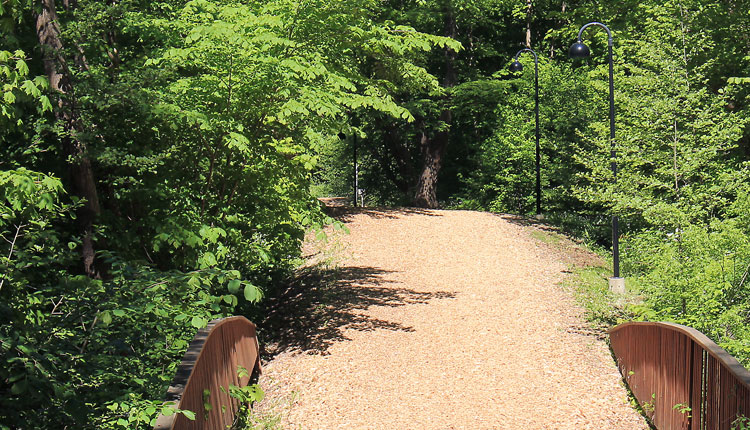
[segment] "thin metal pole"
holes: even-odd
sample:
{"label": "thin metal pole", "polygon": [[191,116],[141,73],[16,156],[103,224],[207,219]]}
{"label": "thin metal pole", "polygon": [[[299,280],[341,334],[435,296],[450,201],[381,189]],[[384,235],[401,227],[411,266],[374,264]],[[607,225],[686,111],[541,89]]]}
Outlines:
{"label": "thin metal pole", "polygon": [[536,162],[535,160],[536,178],[536,213],[537,215],[541,214],[541,190],[540,165],[541,161],[540,150],[539,102],[538,71],[538,57],[535,51],[529,48],[524,48],[517,52],[514,58],[517,62],[520,54],[524,52],[529,52],[534,55],[535,67],[535,140],[536,138],[535,152]]}
{"label": "thin metal pole", "polygon": [[354,182],[354,207],[358,207],[358,192],[359,188],[358,183],[358,171],[357,148],[357,140],[356,133],[352,133],[353,145],[353,152]]}
{"label": "thin metal pole", "polygon": [[[610,127],[611,161],[611,168],[613,175],[613,183],[617,184],[617,168],[616,157],[615,134],[615,116],[614,93],[613,62],[613,38],[610,29],[605,25],[599,22],[590,22],[581,27],[579,31],[577,40],[580,43],[582,39],[582,35],[585,29],[593,25],[601,27],[607,32],[608,38],[609,81],[609,105]],[[619,251],[619,216],[612,214],[612,221],[613,265],[614,278],[620,278]]]}
{"label": "thin metal pole", "polygon": [[536,213],[537,215],[541,214],[541,191],[540,168],[540,141],[539,106],[538,68],[538,60],[535,54],[535,106],[536,128],[536,201]]}
{"label": "thin metal pole", "polygon": [[[608,40],[609,74],[609,104],[610,126],[611,160],[611,167],[613,175],[613,183],[617,184],[617,167],[616,158],[615,135],[615,115],[613,69],[613,39],[610,33]],[[617,215],[612,215],[612,229],[613,251],[613,258],[614,278],[620,278],[619,255],[619,220]]]}

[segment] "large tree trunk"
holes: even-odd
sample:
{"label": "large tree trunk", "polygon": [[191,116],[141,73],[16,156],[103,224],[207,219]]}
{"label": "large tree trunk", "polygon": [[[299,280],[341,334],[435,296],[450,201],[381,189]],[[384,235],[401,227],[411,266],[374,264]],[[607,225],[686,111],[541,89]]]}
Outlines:
{"label": "large tree trunk", "polygon": [[[438,175],[442,165],[444,153],[449,141],[449,131],[445,130],[437,133],[431,138],[424,133],[422,134],[421,143],[423,155],[423,163],[422,172],[419,178],[415,198],[413,204],[418,207],[431,208],[438,208],[438,203],[436,191],[438,179]],[[450,125],[452,117],[451,110],[447,109],[441,113],[440,120]]]}
{"label": "large tree trunk", "polygon": [[88,155],[85,143],[78,139],[83,127],[75,105],[72,78],[63,53],[63,48],[54,0],[41,0],[36,18],[36,28],[38,39],[44,53],[44,68],[50,82],[50,88],[59,95],[54,115],[64,130],[60,137],[64,154],[67,159],[73,194],[85,200],[85,204],[79,211],[77,215],[82,241],[81,253],[84,272],[91,277],[100,276],[95,266],[95,252],[93,238],[93,228],[95,217],[99,214],[100,209],[91,162]]}
{"label": "large tree trunk", "polygon": [[[437,187],[438,175],[443,163],[443,157],[449,141],[449,131],[452,118],[452,112],[448,106],[441,113],[439,119],[443,123],[442,130],[429,137],[424,131],[421,140],[421,149],[423,158],[422,171],[417,184],[416,192],[413,203],[417,207],[438,208],[437,193]],[[445,71],[442,84],[447,88],[454,86],[457,80],[455,68],[456,52],[449,48],[445,49]],[[450,1],[448,1],[445,10],[445,35],[455,39],[457,35],[457,26]]]}

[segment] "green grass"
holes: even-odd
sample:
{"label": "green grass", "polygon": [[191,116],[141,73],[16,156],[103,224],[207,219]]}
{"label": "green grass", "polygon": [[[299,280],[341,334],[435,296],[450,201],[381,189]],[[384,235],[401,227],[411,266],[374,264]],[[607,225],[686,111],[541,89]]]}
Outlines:
{"label": "green grass", "polygon": [[255,403],[252,408],[247,409],[238,414],[238,418],[232,430],[283,430],[282,419],[284,415],[288,413],[296,399],[296,392],[292,395],[284,398],[269,398],[267,397],[262,400],[262,407],[258,407]]}
{"label": "green grass", "polygon": [[535,239],[548,244],[554,245],[561,244],[564,238],[561,234],[553,232],[539,230],[535,230],[531,232],[531,236]]}
{"label": "green grass", "polygon": [[[622,322],[632,320],[635,315],[629,310],[630,306],[638,302],[637,296],[630,294],[622,296],[610,292],[608,280],[612,272],[611,266],[606,262],[611,258],[608,252],[600,249],[595,250],[583,244],[577,243],[564,234],[553,231],[535,229],[530,233],[533,238],[567,253],[591,254],[591,258],[578,258],[568,268],[569,275],[565,278],[561,285],[565,290],[570,292],[585,311],[585,316],[592,328],[603,331]],[[630,291],[635,291],[632,279],[627,279],[626,287]]]}
{"label": "green grass", "polygon": [[633,300],[628,296],[622,297],[610,292],[607,278],[612,274],[609,268],[600,266],[572,268],[571,273],[565,280],[562,285],[565,289],[572,292],[577,302],[584,308],[587,321],[597,328],[606,329],[625,321],[631,320],[633,315],[627,310],[627,304]]}
{"label": "green grass", "polygon": [[253,412],[242,422],[235,427],[238,430],[282,430],[281,417],[280,413],[276,414],[264,412],[260,414]]}

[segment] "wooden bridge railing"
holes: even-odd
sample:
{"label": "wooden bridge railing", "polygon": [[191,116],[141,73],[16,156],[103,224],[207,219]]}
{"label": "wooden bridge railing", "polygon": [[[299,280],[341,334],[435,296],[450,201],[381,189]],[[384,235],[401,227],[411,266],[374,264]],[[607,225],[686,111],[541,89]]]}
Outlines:
{"label": "wooden bridge railing", "polygon": [[199,331],[189,346],[167,393],[167,400],[182,410],[188,410],[195,413],[195,420],[190,420],[182,414],[162,415],[157,420],[154,430],[217,430],[231,427],[240,402],[229,395],[229,385],[246,386],[250,379],[249,375],[238,376],[239,365],[252,374],[260,371],[259,351],[255,325],[243,317],[230,317],[209,322],[207,327]]}
{"label": "wooden bridge railing", "polygon": [[611,346],[621,371],[637,401],[659,430],[730,430],[738,419],[750,416],[750,373],[733,357],[697,330],[677,324],[654,322],[633,322],[620,325],[610,330]]}

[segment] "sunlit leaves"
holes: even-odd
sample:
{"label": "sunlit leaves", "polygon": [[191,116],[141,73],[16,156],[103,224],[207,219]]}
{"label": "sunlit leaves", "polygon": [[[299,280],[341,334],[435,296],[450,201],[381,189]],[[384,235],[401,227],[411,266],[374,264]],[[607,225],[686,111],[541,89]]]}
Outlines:
{"label": "sunlit leaves", "polygon": [[26,56],[24,52],[19,50],[13,52],[0,50],[0,125],[19,125],[23,124],[22,112],[17,104],[24,102],[32,106],[37,104],[39,112],[45,112],[51,110],[51,105],[47,96],[42,92],[49,87],[46,78],[39,76],[29,79],[29,68],[25,60]]}
{"label": "sunlit leaves", "polygon": [[54,209],[59,194],[63,193],[62,183],[57,178],[24,169],[9,171],[0,171],[0,216],[0,227],[5,222],[18,218],[22,218],[45,211],[50,211]]}
{"label": "sunlit leaves", "polygon": [[259,301],[262,297],[262,291],[256,286],[247,282],[243,290],[243,295],[245,299],[250,302],[255,302]]}

